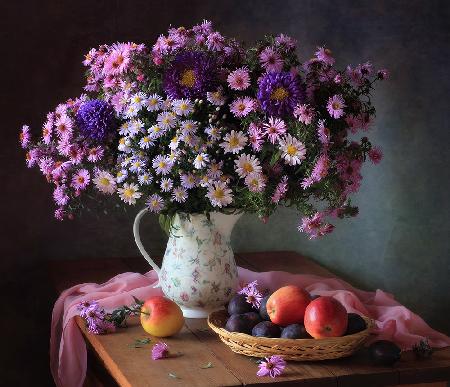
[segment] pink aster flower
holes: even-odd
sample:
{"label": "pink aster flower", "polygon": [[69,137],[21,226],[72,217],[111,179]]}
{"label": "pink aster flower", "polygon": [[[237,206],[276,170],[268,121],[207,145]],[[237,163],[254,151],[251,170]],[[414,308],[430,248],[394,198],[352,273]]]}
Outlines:
{"label": "pink aster flower", "polygon": [[389,78],[389,71],[386,69],[381,69],[377,71],[377,77],[381,80],[385,80]]}
{"label": "pink aster flower", "polygon": [[349,65],[348,65],[346,69],[346,75],[355,86],[360,86],[363,80],[363,77],[361,73],[358,68],[359,67],[353,68]]}
{"label": "pink aster flower", "polygon": [[283,176],[275,189],[275,190],[270,200],[274,203],[279,203],[285,196],[288,190],[288,178],[287,176]]}
{"label": "pink aster flower", "polygon": [[267,357],[262,361],[261,361],[259,365],[259,369],[256,376],[269,376],[274,378],[282,374],[286,366],[286,362],[282,357],[277,355],[272,355],[274,356]]}
{"label": "pink aster flower", "polygon": [[41,171],[44,175],[49,175],[53,169],[54,167],[54,161],[51,157],[45,156],[38,159],[37,163]]}
{"label": "pink aster flower", "polygon": [[249,97],[244,97],[242,98],[238,98],[230,104],[230,110],[234,115],[234,116],[239,118],[247,116],[250,112],[254,111],[255,107],[255,100]]}
{"label": "pink aster flower", "polygon": [[235,70],[228,75],[227,80],[229,85],[231,89],[236,90],[244,90],[250,86],[250,78],[248,70],[245,68],[242,68]]}
{"label": "pink aster flower", "polygon": [[311,124],[312,121],[314,117],[314,109],[307,104],[300,104],[295,107],[293,112],[294,116],[295,117],[301,122],[307,125]]}
{"label": "pink aster flower", "polygon": [[320,120],[317,129],[317,133],[320,141],[325,148],[327,148],[330,143],[331,134],[329,128],[328,129],[325,125],[325,121],[324,120]]}
{"label": "pink aster flower", "polygon": [[155,344],[152,349],[152,358],[153,360],[157,360],[169,357],[169,348],[167,344],[163,342],[158,342],[160,343]]}
{"label": "pink aster flower", "polygon": [[332,56],[332,54],[331,50],[328,49],[323,47],[318,47],[318,49],[315,54],[316,58],[320,61],[330,66],[334,64],[335,60]]}
{"label": "pink aster flower", "polygon": [[19,135],[19,140],[22,147],[23,149],[27,148],[30,143],[31,138],[30,129],[28,125],[23,125],[21,131]]}
{"label": "pink aster flower", "polygon": [[58,206],[64,206],[68,203],[69,199],[69,197],[66,192],[67,187],[63,184],[56,187],[53,193],[53,197],[55,201]]}
{"label": "pink aster flower", "polygon": [[260,62],[263,68],[268,72],[280,72],[283,68],[284,62],[280,55],[276,51],[273,47],[266,47],[259,55]]}
{"label": "pink aster flower", "polygon": [[346,107],[345,102],[342,96],[340,95],[334,95],[328,99],[327,105],[327,109],[331,117],[337,119],[344,115],[344,108]]}
{"label": "pink aster flower", "polygon": [[282,119],[278,118],[270,117],[268,123],[264,123],[264,125],[263,126],[266,132],[265,133],[272,144],[275,144],[278,140],[286,131],[286,127],[285,123]]}
{"label": "pink aster flower", "polygon": [[72,180],[72,185],[74,189],[78,191],[80,190],[84,190],[89,184],[90,180],[90,176],[89,172],[85,169],[80,169],[82,170],[79,170],[73,175]]}
{"label": "pink aster flower", "polygon": [[42,135],[43,141],[46,145],[50,145],[53,129],[53,123],[51,120],[47,120],[43,126],[42,131]]}
{"label": "pink aster flower", "polygon": [[275,39],[275,44],[278,46],[282,46],[288,49],[294,49],[296,46],[296,40],[293,38],[289,36],[283,34],[279,34]]}
{"label": "pink aster flower", "polygon": [[377,146],[374,146],[368,153],[368,155],[370,159],[373,164],[378,164],[382,160],[383,154],[381,148]]}
{"label": "pink aster flower", "polygon": [[328,174],[328,171],[330,162],[329,158],[327,154],[322,154],[317,161],[314,167],[310,177],[303,179],[301,185],[304,190],[309,187],[313,184],[320,181],[324,177]]}
{"label": "pink aster flower", "polygon": [[55,121],[56,131],[60,138],[68,138],[72,135],[73,121],[67,115],[63,114],[58,117]]}
{"label": "pink aster flower", "polygon": [[124,73],[128,69],[130,62],[129,50],[124,46],[120,45],[114,50],[109,54],[105,61],[103,69],[103,73],[106,75],[111,75],[115,76]]}
{"label": "pink aster flower", "polygon": [[218,32],[213,32],[208,35],[206,41],[207,48],[213,51],[219,51],[223,48],[224,44],[224,37]]}
{"label": "pink aster flower", "polygon": [[162,210],[164,206],[164,202],[162,198],[162,197],[157,194],[154,194],[150,196],[146,202],[147,208],[152,212],[158,213]]}
{"label": "pink aster flower", "polygon": [[38,149],[31,149],[31,150],[27,152],[25,157],[27,166],[29,168],[33,167],[38,161],[40,153]]}
{"label": "pink aster flower", "polygon": [[251,122],[248,129],[249,135],[249,141],[253,149],[254,150],[258,152],[262,149],[262,145],[264,141],[263,138],[264,134],[262,130],[262,125],[259,123]]}
{"label": "pink aster flower", "polygon": [[66,210],[65,212],[64,207],[59,207],[55,210],[54,214],[55,218],[60,221],[64,220],[64,219],[66,215]]}
{"label": "pink aster flower", "polygon": [[71,162],[76,165],[81,163],[84,155],[84,152],[82,148],[81,148],[76,144],[70,144],[68,148],[68,158],[69,156]]}
{"label": "pink aster flower", "polygon": [[101,146],[98,146],[88,149],[87,153],[87,157],[88,161],[95,162],[99,161],[103,156],[104,152],[103,148],[99,147]]}
{"label": "pink aster flower", "polygon": [[299,226],[298,227],[299,232],[304,232],[309,235],[309,239],[314,239],[325,235],[332,232],[334,228],[334,226],[328,223],[323,223],[323,213],[317,212],[311,217],[303,217]]}

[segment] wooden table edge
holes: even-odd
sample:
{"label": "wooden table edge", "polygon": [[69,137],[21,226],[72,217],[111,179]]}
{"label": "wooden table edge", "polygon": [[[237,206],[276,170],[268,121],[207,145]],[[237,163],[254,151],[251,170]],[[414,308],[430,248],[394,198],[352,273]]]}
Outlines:
{"label": "wooden table edge", "polygon": [[112,376],[118,384],[122,387],[133,387],[129,382],[125,376],[121,371],[119,367],[108,353],[96,335],[92,334],[88,334],[86,328],[86,324],[83,318],[76,316],[76,322],[81,331],[83,336],[85,340],[87,340]]}

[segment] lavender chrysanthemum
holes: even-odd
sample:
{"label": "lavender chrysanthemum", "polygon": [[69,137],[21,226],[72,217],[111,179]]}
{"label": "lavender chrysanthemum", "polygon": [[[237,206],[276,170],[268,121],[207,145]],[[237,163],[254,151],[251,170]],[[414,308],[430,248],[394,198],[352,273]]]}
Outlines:
{"label": "lavender chrysanthemum", "polygon": [[164,76],[163,89],[169,97],[174,99],[187,98],[193,99],[198,98],[204,98],[207,92],[216,90],[217,84],[217,70],[215,61],[205,53],[201,52],[181,52],[176,56],[171,65],[167,70]]}
{"label": "lavender chrysanthemum", "polygon": [[76,114],[76,123],[79,128],[81,133],[92,139],[100,142],[105,140],[109,134],[115,131],[117,123],[114,114],[114,108],[104,101],[100,100],[91,100],[82,104]]}
{"label": "lavender chrysanthemum", "polygon": [[298,103],[304,103],[305,94],[302,85],[297,77],[288,72],[278,72],[280,73],[269,72],[263,76],[260,82],[257,96],[262,108],[268,115],[282,117],[291,114]]}

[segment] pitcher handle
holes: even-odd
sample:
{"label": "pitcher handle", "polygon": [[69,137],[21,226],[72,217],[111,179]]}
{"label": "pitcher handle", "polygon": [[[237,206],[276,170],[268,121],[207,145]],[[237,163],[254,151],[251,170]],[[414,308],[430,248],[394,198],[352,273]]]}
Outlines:
{"label": "pitcher handle", "polygon": [[146,251],[141,241],[139,231],[139,227],[141,219],[148,211],[147,209],[142,209],[136,216],[133,226],[133,231],[135,242],[139,250],[144,257],[148,262],[152,268],[159,276],[160,269],[155,262],[151,259],[149,255]]}

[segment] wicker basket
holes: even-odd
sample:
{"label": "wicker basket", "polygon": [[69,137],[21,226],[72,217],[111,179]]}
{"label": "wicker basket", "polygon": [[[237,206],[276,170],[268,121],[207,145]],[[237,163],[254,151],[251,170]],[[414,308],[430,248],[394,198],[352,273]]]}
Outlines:
{"label": "wicker basket", "polygon": [[228,316],[226,310],[221,310],[210,314],[208,318],[208,324],[211,329],[219,335],[220,339],[236,353],[254,357],[265,357],[273,355],[281,355],[285,360],[306,361],[313,361],[342,358],[351,355],[360,348],[365,341],[369,338],[370,332],[374,325],[371,319],[364,317],[367,327],[365,330],[351,335],[322,339],[289,339],[257,337],[242,333],[230,332],[224,329]]}

